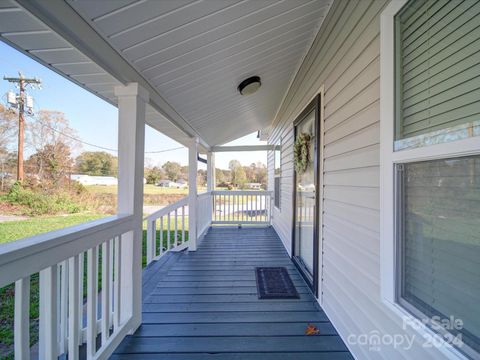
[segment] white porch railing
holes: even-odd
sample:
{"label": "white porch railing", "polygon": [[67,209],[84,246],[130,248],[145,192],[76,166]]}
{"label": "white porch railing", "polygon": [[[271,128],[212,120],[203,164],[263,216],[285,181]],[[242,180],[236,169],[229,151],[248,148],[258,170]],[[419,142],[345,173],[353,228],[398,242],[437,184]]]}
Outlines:
{"label": "white porch railing", "polygon": [[185,197],[180,200],[161,209],[151,214],[145,218],[147,229],[146,247],[147,253],[147,265],[151,263],[154,259],[173,249],[178,249],[179,246],[185,247],[187,244],[186,232],[188,224],[187,215],[188,217],[188,197]]}
{"label": "white porch railing", "polygon": [[[39,335],[39,350],[41,359],[54,359],[63,354],[68,354],[68,359],[78,359],[80,346],[85,343],[88,359],[104,359],[127,333],[138,326],[133,316],[131,299],[123,298],[122,292],[131,289],[132,275],[128,264],[132,264],[130,248],[122,239],[132,239],[131,232],[140,231],[139,221],[133,216],[118,215],[6,244],[0,247],[0,288],[15,283],[15,359],[28,359],[30,352],[30,281],[33,274],[39,273],[40,312]],[[213,191],[198,195],[194,214],[188,214],[188,196],[148,216],[146,241],[147,263],[169,251],[188,247],[188,216],[194,216],[198,238],[213,224],[271,224],[271,191]],[[97,339],[100,335],[101,342],[99,348]],[[126,247],[122,252],[124,242]]]}
{"label": "white porch railing", "polygon": [[198,237],[202,236],[205,232],[210,226],[212,222],[212,196],[211,192],[205,192],[198,195],[197,199],[197,217],[196,221],[197,225],[197,231]]}
{"label": "white porch railing", "polygon": [[[132,310],[124,306],[121,296],[121,286],[127,282],[129,274],[124,274],[122,268],[122,236],[134,230],[135,226],[134,216],[113,216],[88,223],[44,234],[3,245],[0,249],[0,288],[15,282],[14,347],[15,359],[28,359],[30,355],[30,279],[33,274],[39,273],[40,318],[39,323],[39,351],[41,359],[56,359],[60,355],[68,353],[68,359],[79,359],[79,345],[86,344],[87,359],[103,359],[131,329]],[[97,350],[97,337],[101,333],[101,345]],[[99,289],[99,280],[101,276],[101,296]],[[87,309],[85,322],[84,313],[85,305]],[[84,281],[86,281],[86,295],[84,291]],[[101,312],[97,311],[101,300]]]}
{"label": "white porch railing", "polygon": [[212,224],[237,224],[241,225],[256,224],[271,224],[271,218],[272,196],[272,191],[212,191],[214,210],[212,220]]}
{"label": "white porch railing", "polygon": [[147,264],[171,250],[177,251],[188,246],[188,241],[186,234],[188,223],[187,216],[194,216],[198,237],[203,235],[209,226],[217,224],[227,225],[270,224],[271,220],[271,200],[272,192],[268,191],[211,191],[197,195],[197,208],[193,215],[189,211],[188,196],[149,215],[145,218],[147,231],[146,244]]}

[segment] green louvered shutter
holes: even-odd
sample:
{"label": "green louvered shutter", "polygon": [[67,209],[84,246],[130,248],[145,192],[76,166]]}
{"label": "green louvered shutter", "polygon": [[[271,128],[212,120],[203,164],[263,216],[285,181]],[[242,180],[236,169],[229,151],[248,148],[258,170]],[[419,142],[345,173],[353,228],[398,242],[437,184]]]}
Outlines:
{"label": "green louvered shutter", "polygon": [[471,123],[477,126],[480,119],[480,0],[417,0],[408,2],[395,18],[396,40],[396,130],[396,140],[403,139],[440,130]]}

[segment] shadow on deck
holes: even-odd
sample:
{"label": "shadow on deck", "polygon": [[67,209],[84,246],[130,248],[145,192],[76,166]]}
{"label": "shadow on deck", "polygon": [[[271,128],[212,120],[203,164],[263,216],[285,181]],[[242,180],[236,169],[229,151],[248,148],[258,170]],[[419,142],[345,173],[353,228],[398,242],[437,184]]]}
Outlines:
{"label": "shadow on deck", "polygon": [[[224,228],[211,228],[196,252],[170,253],[150,265],[144,272],[143,303],[143,318],[141,327],[132,335],[123,340],[111,359],[277,359],[352,359],[345,345],[324,313],[319,306],[290,259],[275,231],[271,227],[242,229]],[[286,266],[301,299],[285,300],[258,300],[254,269],[258,266]],[[305,329],[309,323],[315,324],[320,331],[320,336],[305,336]]]}

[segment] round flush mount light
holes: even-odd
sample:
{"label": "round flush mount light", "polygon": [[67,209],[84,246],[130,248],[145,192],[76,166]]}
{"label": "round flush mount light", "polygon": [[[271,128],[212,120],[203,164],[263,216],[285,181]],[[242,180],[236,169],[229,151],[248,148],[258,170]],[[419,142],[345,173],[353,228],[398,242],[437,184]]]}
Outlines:
{"label": "round flush mount light", "polygon": [[254,93],[259,89],[261,85],[261,81],[259,76],[252,76],[242,81],[238,86],[238,91],[239,91],[241,95],[249,95]]}

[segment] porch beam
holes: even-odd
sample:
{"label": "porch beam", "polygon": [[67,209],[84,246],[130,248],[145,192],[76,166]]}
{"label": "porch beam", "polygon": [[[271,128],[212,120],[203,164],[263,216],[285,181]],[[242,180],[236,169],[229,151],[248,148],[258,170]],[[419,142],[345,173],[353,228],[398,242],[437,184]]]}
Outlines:
{"label": "porch beam", "polygon": [[145,135],[145,111],[149,96],[148,92],[137,83],[131,83],[126,86],[115,87],[115,94],[118,99],[118,113],[119,119],[118,142],[118,203],[117,210],[119,214],[128,214],[133,215],[133,230],[121,236],[121,257],[120,261],[121,273],[120,291],[121,301],[120,318],[121,324],[130,321],[130,330],[132,334],[141,323],[142,265],[142,233],[143,199],[144,155]]}
{"label": "porch beam", "polygon": [[275,149],[275,145],[242,145],[238,146],[213,146],[211,149],[212,152],[234,152],[253,151],[268,151],[273,150]]}
{"label": "porch beam", "polygon": [[197,197],[198,191],[197,191],[198,149],[198,138],[192,138],[189,147],[189,163],[188,167],[189,171],[188,183],[189,193],[188,195],[189,199],[189,210],[188,214],[189,234],[189,251],[196,251],[197,247]]}
{"label": "porch beam", "polygon": [[[200,143],[205,149],[209,149],[209,145],[201,138],[197,132],[160,94],[130,63],[126,60],[86,21],[65,1],[61,0],[38,1],[22,0],[16,0],[20,5],[39,19],[55,32],[86,56],[123,84],[125,85],[135,81],[149,93],[149,104],[172,123],[188,136],[198,137]],[[72,81],[73,79],[65,75],[49,64],[44,64],[49,68]],[[92,92],[92,90],[77,82],[81,86]],[[25,52],[28,56],[33,57],[31,53]]]}

